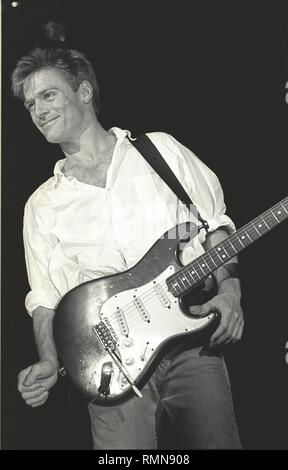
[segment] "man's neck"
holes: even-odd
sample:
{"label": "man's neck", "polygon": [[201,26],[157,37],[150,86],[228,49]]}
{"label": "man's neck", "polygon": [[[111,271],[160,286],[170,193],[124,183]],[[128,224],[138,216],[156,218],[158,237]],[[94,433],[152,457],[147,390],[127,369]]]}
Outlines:
{"label": "man's neck", "polygon": [[110,155],[116,140],[114,134],[103,129],[97,120],[91,124],[82,134],[76,142],[71,142],[60,145],[67,159],[65,167],[68,168],[76,165],[83,167],[94,167],[102,161],[105,160],[108,154]]}

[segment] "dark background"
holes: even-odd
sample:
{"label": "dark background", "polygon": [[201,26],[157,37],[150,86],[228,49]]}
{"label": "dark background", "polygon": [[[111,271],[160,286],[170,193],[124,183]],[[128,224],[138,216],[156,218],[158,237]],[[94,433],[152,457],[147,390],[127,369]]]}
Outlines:
{"label": "dark background", "polygon": [[[146,131],[164,131],[170,133],[191,149],[217,173],[223,186],[228,213],[239,227],[287,196],[287,124],[288,106],[285,101],[285,85],[288,78],[288,48],[287,9],[284,2],[232,1],[124,2],[86,1],[22,0],[17,8],[12,8],[10,0],[2,1],[3,42],[2,47],[2,410],[2,449],[90,449],[89,421],[85,409],[71,409],[67,404],[65,378],[59,381],[45,406],[35,409],[26,406],[16,391],[17,373],[35,361],[37,357],[33,339],[32,322],[24,307],[24,298],[28,291],[22,243],[22,220],[25,201],[38,185],[50,176],[56,161],[62,157],[60,147],[47,143],[33,126],[23,105],[12,98],[10,91],[10,75],[18,59],[36,45],[60,45],[45,37],[43,26],[49,21],[60,21],[64,27],[66,40],[62,45],[83,51],[94,65],[101,89],[102,105],[100,120],[105,128],[116,126],[129,129],[136,135]],[[230,372],[236,412],[244,449],[288,449],[287,427],[288,365],[285,360],[288,337],[287,291],[288,223],[284,223],[240,255],[243,301],[246,325],[242,342],[227,350],[226,357]]]}

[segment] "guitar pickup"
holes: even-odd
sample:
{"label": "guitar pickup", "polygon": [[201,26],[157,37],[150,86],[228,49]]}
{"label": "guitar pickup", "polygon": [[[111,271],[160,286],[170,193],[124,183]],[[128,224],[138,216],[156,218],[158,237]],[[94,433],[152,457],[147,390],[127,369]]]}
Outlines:
{"label": "guitar pickup", "polygon": [[134,296],[133,303],[141,317],[144,321],[149,322],[150,322],[150,316],[143,302],[138,297]]}
{"label": "guitar pickup", "polygon": [[115,313],[116,318],[122,335],[124,336],[128,336],[129,334],[129,330],[127,322],[124,314],[122,309],[118,309]]}
{"label": "guitar pickup", "polygon": [[162,286],[159,283],[154,285],[154,290],[162,306],[168,308],[171,306],[171,303]]}

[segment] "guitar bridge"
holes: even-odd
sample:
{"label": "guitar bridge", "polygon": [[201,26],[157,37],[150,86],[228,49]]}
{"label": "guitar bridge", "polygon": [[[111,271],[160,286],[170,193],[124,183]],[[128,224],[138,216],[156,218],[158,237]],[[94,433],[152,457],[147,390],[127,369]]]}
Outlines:
{"label": "guitar bridge", "polygon": [[118,339],[108,320],[106,318],[106,323],[103,321],[101,321],[97,324],[93,326],[94,331],[97,335],[105,350],[110,351],[115,351],[117,346],[117,341]]}

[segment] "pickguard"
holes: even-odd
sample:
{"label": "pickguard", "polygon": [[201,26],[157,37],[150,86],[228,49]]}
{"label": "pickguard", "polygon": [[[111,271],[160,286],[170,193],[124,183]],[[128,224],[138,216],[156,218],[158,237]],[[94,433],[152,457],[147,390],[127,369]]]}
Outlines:
{"label": "pickguard", "polygon": [[[161,345],[171,338],[205,326],[211,319],[213,315],[200,318],[186,316],[180,308],[179,300],[168,291],[166,283],[166,278],[175,272],[174,266],[170,266],[153,280],[139,287],[121,292],[109,298],[103,305],[100,311],[100,317],[103,322],[107,322],[108,327],[112,329],[117,339],[117,353],[133,382],[141,372]],[[129,386],[127,382],[114,366],[114,387],[116,376],[122,390]],[[111,383],[110,393],[113,394],[113,387]]]}

